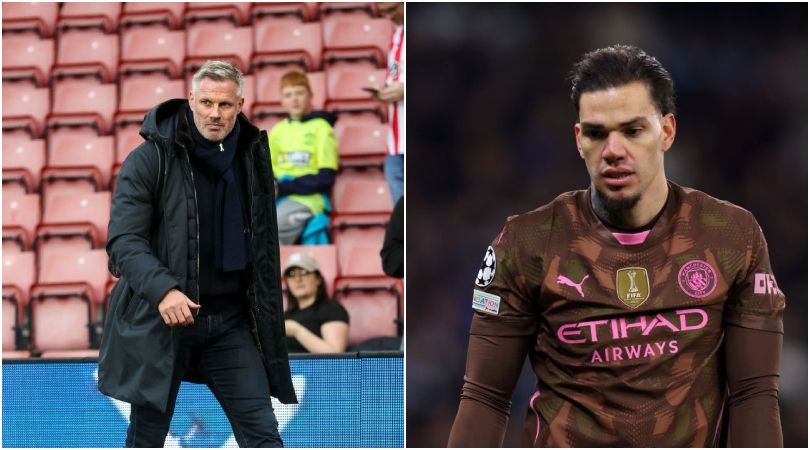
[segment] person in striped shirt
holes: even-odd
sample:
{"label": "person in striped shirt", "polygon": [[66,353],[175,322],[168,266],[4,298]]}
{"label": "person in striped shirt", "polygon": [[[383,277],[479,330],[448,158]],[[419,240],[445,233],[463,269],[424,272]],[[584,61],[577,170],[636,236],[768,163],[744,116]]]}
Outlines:
{"label": "person in striped shirt", "polygon": [[404,93],[405,73],[404,69],[405,53],[404,30],[404,3],[400,2],[378,3],[379,9],[383,15],[389,17],[396,26],[391,39],[388,55],[388,73],[386,79],[386,85],[379,90],[376,97],[388,104],[388,112],[389,130],[387,155],[384,164],[385,175],[388,182],[393,204],[397,202],[404,193],[404,146],[405,128]]}

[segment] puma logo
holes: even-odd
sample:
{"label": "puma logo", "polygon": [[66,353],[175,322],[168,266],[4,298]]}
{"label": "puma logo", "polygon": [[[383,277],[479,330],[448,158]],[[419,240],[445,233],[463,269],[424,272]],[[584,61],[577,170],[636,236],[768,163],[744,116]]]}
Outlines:
{"label": "puma logo", "polygon": [[566,285],[575,288],[582,298],[584,298],[584,293],[582,289],[582,284],[590,277],[587,273],[579,283],[575,283],[567,277],[560,274],[557,279],[557,283],[561,285]]}

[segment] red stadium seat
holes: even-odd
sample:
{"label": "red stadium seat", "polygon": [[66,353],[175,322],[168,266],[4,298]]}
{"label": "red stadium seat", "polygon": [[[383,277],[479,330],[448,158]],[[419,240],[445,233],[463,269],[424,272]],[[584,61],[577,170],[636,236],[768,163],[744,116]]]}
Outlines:
{"label": "red stadium seat", "polygon": [[8,2],[3,5],[2,12],[2,17],[3,21],[2,26],[3,32],[17,32],[30,31],[38,33],[43,37],[48,38],[53,35],[58,14],[60,4],[56,2],[24,2],[16,3]]}
{"label": "red stadium seat", "polygon": [[[256,94],[256,102],[254,106],[253,113],[254,117],[262,117],[270,115],[280,115],[284,116],[287,114],[281,106],[281,100],[280,89],[282,76],[289,70],[289,68],[278,70],[274,68],[257,71],[256,76],[257,89]],[[312,104],[313,110],[320,110],[324,108],[326,93],[325,76],[323,72],[311,72],[306,74],[308,78],[313,95],[312,100]]]}
{"label": "red stadium seat", "polygon": [[11,239],[21,243],[23,249],[30,249],[32,240],[41,217],[40,194],[13,194],[10,192],[3,192],[2,200],[3,204],[3,212],[2,216],[3,226],[3,241]]}
{"label": "red stadium seat", "polygon": [[387,73],[385,69],[372,69],[361,67],[333,66],[326,69],[327,97],[326,109],[338,112],[362,112],[366,111],[375,113],[384,121],[387,114],[387,108],[384,103],[374,99],[371,94],[363,89],[367,87],[378,88],[384,85]]}
{"label": "red stadium seat", "polygon": [[379,10],[376,4],[372,2],[324,2],[319,4],[320,13],[325,20],[328,20],[329,16],[336,17],[348,17],[371,18],[379,15]]}
{"label": "red stadium seat", "polygon": [[167,78],[175,79],[182,77],[183,64],[186,54],[186,31],[171,31],[160,28],[134,28],[121,34],[121,47],[122,51],[119,71],[122,76],[127,76],[134,73],[141,73],[160,72],[165,74]]}
{"label": "red stadium seat", "polygon": [[35,36],[23,35],[17,36],[4,37],[2,45],[4,57],[2,61],[2,80],[32,80],[36,85],[41,87],[46,86],[50,79],[51,70],[55,60],[55,47],[53,39],[41,39]]}
{"label": "red stadium seat", "polygon": [[131,27],[148,27],[156,24],[163,26],[167,29],[175,30],[181,28],[183,24],[183,16],[186,8],[186,4],[181,2],[162,2],[158,3],[146,2],[125,2],[122,15],[120,19],[120,28],[125,29]]}
{"label": "red stadium seat", "polygon": [[257,126],[261,130],[266,130],[268,134],[273,126],[281,121],[286,119],[281,115],[273,115],[261,117],[257,117],[255,114],[252,118],[252,123]]}
{"label": "red stadium seat", "polygon": [[186,72],[195,72],[208,59],[219,59],[226,60],[234,64],[244,73],[248,73],[251,56],[253,52],[253,31],[252,27],[233,28],[227,25],[215,24],[202,24],[187,30],[186,42],[187,46],[186,59],[184,65]]}
{"label": "red stadium seat", "polygon": [[235,26],[247,25],[250,15],[251,3],[243,2],[234,3],[222,2],[190,2],[184,15],[184,19],[187,24],[193,24],[196,22],[205,22],[226,20],[231,22]]}
{"label": "red stadium seat", "polygon": [[309,246],[291,245],[282,245],[280,248],[280,255],[282,268],[285,266],[290,256],[295,253],[308,253],[317,260],[321,268],[321,273],[325,279],[328,292],[331,296],[334,290],[334,285],[338,272],[337,266],[336,249],[335,245],[313,245]]}
{"label": "red stadium seat", "polygon": [[51,128],[80,126],[95,128],[99,134],[106,135],[110,133],[112,129],[113,117],[117,109],[117,84],[100,84],[84,81],[66,81],[57,84],[54,89],[53,107],[52,112],[47,121],[47,126]]}
{"label": "red stadium seat", "polygon": [[123,163],[127,156],[139,145],[144,141],[143,137],[139,134],[141,128],[141,124],[137,124],[116,128],[115,138],[116,142],[116,167]]}
{"label": "red stadium seat", "polygon": [[185,81],[181,79],[173,80],[168,80],[158,75],[125,78],[120,81],[120,98],[118,110],[115,121],[116,125],[132,123],[141,123],[146,112],[158,104],[170,99],[187,97]]}
{"label": "red stadium seat", "polygon": [[31,297],[30,312],[32,346],[38,351],[49,350],[77,350],[90,348],[94,337],[95,308],[102,301],[109,275],[107,268],[107,255],[105,250],[95,250],[80,252],[67,250],[50,252],[42,257],[40,262],[39,283],[34,286]]}
{"label": "red stadium seat", "polygon": [[4,138],[8,130],[25,130],[34,138],[42,137],[47,117],[51,110],[50,88],[36,88],[26,83],[3,83],[3,124]]}
{"label": "red stadium seat", "polygon": [[347,122],[337,121],[335,130],[340,156],[340,163],[342,167],[360,167],[368,165],[378,166],[382,164],[387,151],[388,125],[380,123]]}
{"label": "red stadium seat", "polygon": [[36,266],[36,254],[33,252],[20,252],[20,253],[3,254],[3,287],[15,288],[20,291],[16,298],[19,300],[18,306],[23,307],[26,303],[31,291],[32,286],[36,283],[37,279]]}
{"label": "red stadium seat", "polygon": [[66,77],[74,77],[95,76],[103,83],[109,83],[114,82],[117,76],[119,60],[119,38],[117,34],[106,34],[91,32],[83,33],[65,33],[58,39],[58,49],[56,63],[52,71],[53,80],[59,80]]}
{"label": "red stadium seat", "polygon": [[349,346],[357,345],[370,339],[381,337],[396,337],[398,333],[399,310],[398,301],[395,292],[376,289],[371,290],[355,289],[337,290],[335,299],[346,308],[349,316]]}
{"label": "red stadium seat", "polygon": [[333,204],[335,212],[343,214],[350,213],[354,214],[379,213],[389,213],[393,208],[387,182],[383,180],[352,179],[347,180],[338,175],[333,190]]}
{"label": "red stadium seat", "polygon": [[118,19],[121,13],[121,3],[117,2],[65,2],[62,6],[57,23],[57,33],[63,33],[74,29],[78,30],[97,29],[104,33],[115,33],[118,28]]}
{"label": "red stadium seat", "polygon": [[89,179],[95,186],[95,190],[105,190],[109,184],[115,157],[113,136],[98,136],[75,134],[58,133],[51,136],[49,140],[49,163],[43,174],[43,179],[51,180],[60,179]]}
{"label": "red stadium seat", "polygon": [[93,244],[93,248],[103,248],[106,242],[111,200],[111,195],[109,191],[92,193],[54,192],[46,199],[43,210],[43,218],[42,223],[37,229],[37,240],[44,240],[54,236],[81,236]]}
{"label": "red stadium seat", "polygon": [[381,224],[376,226],[363,226],[340,227],[333,230],[333,238],[337,251],[339,277],[386,277],[382,269],[381,258],[379,254],[383,244],[385,227]]}
{"label": "red stadium seat", "polygon": [[26,192],[38,191],[41,172],[46,163],[45,141],[41,139],[34,140],[15,137],[4,137],[2,145],[2,177],[4,186],[8,183],[21,183],[25,188]]}
{"label": "red stadium seat", "polygon": [[300,22],[307,22],[316,20],[319,12],[317,5],[313,2],[253,2],[251,5],[251,19],[254,25],[266,20],[273,21],[277,21],[292,18]]}
{"label": "red stadium seat", "polygon": [[323,35],[320,22],[309,23],[305,24],[292,21],[273,21],[267,20],[255,25],[255,53],[252,59],[252,65],[254,69],[269,65],[278,65],[297,64],[304,71],[310,71],[319,70],[321,63],[321,55],[323,47]]}
{"label": "red stadium seat", "polygon": [[390,20],[383,18],[377,19],[358,17],[349,17],[336,16],[323,19],[324,47],[324,63],[328,64],[341,60],[368,60],[378,68],[385,68],[387,64],[387,53],[393,31],[393,25]]}
{"label": "red stadium seat", "polygon": [[18,347],[18,327],[23,323],[20,317],[20,312],[23,308],[19,306],[18,300],[12,290],[4,288],[2,302],[2,349],[5,355],[5,351],[15,351]]}
{"label": "red stadium seat", "polygon": [[246,116],[250,117],[252,113],[253,105],[255,104],[256,92],[256,82],[255,75],[243,75],[244,83],[243,94],[244,102],[242,111]]}

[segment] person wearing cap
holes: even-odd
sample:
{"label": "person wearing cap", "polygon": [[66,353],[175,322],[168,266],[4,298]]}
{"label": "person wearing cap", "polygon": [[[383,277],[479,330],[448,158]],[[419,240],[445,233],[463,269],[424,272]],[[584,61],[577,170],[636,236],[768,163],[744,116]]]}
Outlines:
{"label": "person wearing cap", "polygon": [[316,259],[308,253],[294,253],[289,258],[283,271],[288,291],[288,304],[285,314],[287,345],[289,352],[312,353],[337,353],[345,351],[348,343],[349,319],[347,311],[337,302],[328,297],[326,283]]}

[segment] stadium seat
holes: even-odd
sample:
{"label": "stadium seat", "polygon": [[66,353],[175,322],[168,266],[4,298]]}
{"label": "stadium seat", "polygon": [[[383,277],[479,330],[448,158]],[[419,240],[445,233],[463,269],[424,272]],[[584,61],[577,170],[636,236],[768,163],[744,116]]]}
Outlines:
{"label": "stadium seat", "polygon": [[184,67],[187,73],[196,71],[208,59],[219,59],[226,60],[234,64],[244,73],[249,73],[251,56],[253,52],[253,31],[252,27],[233,28],[227,25],[215,24],[203,24],[187,29],[187,35],[186,39],[187,49]]}
{"label": "stadium seat", "polygon": [[251,3],[246,2],[190,2],[184,15],[184,20],[186,24],[194,24],[198,22],[206,22],[227,20],[236,26],[246,25],[249,22]]}
{"label": "stadium seat", "polygon": [[51,110],[50,88],[37,88],[26,83],[7,83],[3,82],[3,133],[6,138],[6,131],[17,130],[24,130],[29,133],[31,137],[36,138],[42,137],[48,115]]}
{"label": "stadium seat", "polygon": [[146,112],[158,104],[170,99],[187,97],[186,85],[184,79],[168,80],[159,75],[151,75],[149,76],[130,77],[121,80],[119,85],[120,99],[115,121],[116,125],[135,123],[140,124]]}
{"label": "stadium seat", "polygon": [[375,17],[379,15],[379,10],[376,4],[372,2],[323,2],[318,4],[320,13],[324,20],[328,20],[330,16],[333,17],[347,17],[370,18]]}
{"label": "stadium seat", "polygon": [[277,21],[292,18],[300,22],[309,22],[317,19],[319,11],[317,5],[313,2],[253,2],[251,5],[251,21],[255,26],[264,21]]}
{"label": "stadium seat", "polygon": [[362,167],[367,165],[378,166],[382,164],[387,151],[388,126],[378,122],[364,123],[337,121],[335,128],[335,132],[338,143],[341,167]]}
{"label": "stadium seat", "polygon": [[347,180],[339,175],[336,180],[333,190],[333,204],[335,212],[343,214],[350,213],[354,214],[377,213],[381,213],[390,212],[393,207],[387,182],[383,180],[353,179]]}
{"label": "stadium seat", "polygon": [[93,127],[100,135],[106,135],[111,132],[114,115],[117,109],[117,84],[101,84],[85,81],[72,80],[59,83],[54,87],[53,105],[52,112],[47,121],[47,128],[72,127]]}
{"label": "stadium seat", "polygon": [[337,112],[371,112],[377,115],[384,121],[387,114],[387,108],[384,103],[374,99],[371,94],[363,89],[367,87],[378,88],[384,85],[386,77],[386,69],[371,69],[363,67],[345,66],[331,66],[325,71],[326,75],[327,96],[326,109]]}
{"label": "stadium seat", "polygon": [[115,165],[120,166],[131,152],[144,141],[143,137],[139,134],[141,127],[140,123],[132,125],[116,127],[115,137],[116,143],[116,156]]}
{"label": "stadium seat", "polygon": [[15,137],[4,137],[2,145],[2,179],[5,187],[8,183],[18,183],[24,186],[26,192],[38,191],[41,172],[46,163],[45,140],[39,139],[34,140]]}
{"label": "stadium seat", "polygon": [[179,2],[125,2],[122,15],[120,19],[120,26],[123,31],[131,27],[150,27],[153,25],[159,25],[172,30],[182,28],[183,24],[183,17],[186,7],[185,3]]}
{"label": "stadium seat", "polygon": [[49,137],[48,166],[42,173],[43,181],[48,182],[59,179],[88,179],[94,184],[95,191],[104,190],[108,187],[115,158],[113,136],[98,136],[77,134],[57,133]]}
{"label": "stadium seat", "polygon": [[66,33],[60,36],[58,43],[58,49],[55,66],[52,71],[52,77],[57,82],[64,78],[94,76],[104,83],[113,83],[117,76],[119,60],[119,38],[117,34],[107,34],[92,32],[82,32],[80,33]]}
{"label": "stadium seat", "polygon": [[243,75],[244,85],[243,94],[244,102],[242,111],[246,116],[250,117],[252,113],[253,105],[255,104],[256,92],[256,82],[255,75]]}
{"label": "stadium seat", "polygon": [[350,319],[349,326],[349,346],[355,346],[371,339],[381,337],[396,337],[398,333],[398,325],[400,320],[398,302],[395,294],[389,291],[376,289],[369,290],[357,289],[336,290],[335,299],[346,308]]}
{"label": "stadium seat", "polygon": [[359,61],[368,61],[378,68],[385,68],[387,64],[387,53],[393,31],[393,26],[391,20],[384,18],[377,19],[358,17],[333,16],[323,19],[324,53],[324,66],[340,60]]}
{"label": "stadium seat", "polygon": [[64,2],[61,9],[57,23],[57,32],[63,37],[65,32],[73,30],[81,30],[96,29],[104,33],[115,33],[118,28],[118,19],[121,13],[121,3],[117,2]]}
{"label": "stadium seat", "polygon": [[25,323],[25,313],[32,287],[37,280],[36,267],[36,256],[34,252],[23,252],[19,253],[3,253],[3,330],[2,334],[3,344],[3,350],[13,350],[22,348],[23,331],[22,327]]}
{"label": "stadium seat", "polygon": [[338,274],[336,252],[336,247],[333,245],[313,245],[309,246],[293,245],[282,245],[280,248],[280,255],[282,267],[283,268],[290,256],[296,252],[308,253],[314,257],[318,262],[321,268],[321,273],[326,281],[327,291],[329,295],[333,295],[335,280]]}
{"label": "stadium seat", "polygon": [[23,323],[20,317],[21,308],[17,299],[11,290],[3,288],[2,307],[2,351],[15,351],[18,347],[19,326]]}
{"label": "stadium seat", "polygon": [[254,26],[255,30],[255,51],[251,65],[253,70],[268,65],[279,65],[296,64],[304,71],[314,71],[320,69],[323,44],[322,26],[320,22],[306,23],[300,23],[293,21],[272,21],[266,20]]}
{"label": "stadium seat", "polygon": [[3,192],[2,200],[3,204],[2,224],[3,232],[3,241],[12,240],[20,243],[23,250],[30,249],[33,238],[35,234],[36,228],[40,221],[41,213],[40,198],[40,194],[14,194],[10,192]]}
{"label": "stadium seat", "polygon": [[[259,118],[272,115],[279,115],[286,116],[286,113],[281,106],[281,100],[280,89],[282,76],[291,68],[286,68],[282,70],[272,69],[265,69],[257,71],[256,76],[257,91],[256,92],[256,102],[253,109],[253,116]],[[326,93],[325,76],[323,72],[312,72],[307,74],[313,96],[312,101],[313,110],[320,110],[324,108]]]}
{"label": "stadium seat", "polygon": [[94,248],[103,248],[106,243],[111,200],[111,195],[109,191],[95,193],[55,192],[45,199],[42,224],[37,229],[36,237],[38,241],[57,236],[78,236],[90,242]]}
{"label": "stadium seat", "polygon": [[51,70],[55,60],[55,47],[53,39],[41,39],[37,36],[27,35],[4,37],[2,45],[4,58],[2,60],[2,80],[30,80],[40,87],[46,86],[50,80]]}
{"label": "stadium seat", "polygon": [[38,351],[51,350],[70,350],[89,349],[93,342],[94,334],[95,310],[98,303],[102,300],[109,276],[107,269],[107,255],[105,250],[76,251],[75,250],[51,251],[40,259],[39,281],[32,290],[29,309],[32,347]]}
{"label": "stadium seat", "polygon": [[183,64],[186,54],[186,32],[182,30],[172,31],[160,28],[135,28],[121,33],[121,55],[119,72],[123,78],[132,74],[157,72],[164,73],[166,78],[175,79],[182,77]]}
{"label": "stadium seat", "polygon": [[335,229],[334,239],[337,254],[339,278],[348,277],[368,278],[375,277],[387,277],[382,269],[382,263],[379,253],[383,244],[385,230],[384,226],[375,226],[371,225],[366,227],[354,226]]}
{"label": "stadium seat", "polygon": [[285,119],[283,115],[272,115],[261,117],[259,117],[254,114],[252,118],[252,123],[257,126],[261,130],[266,130],[268,134],[274,125]]}
{"label": "stadium seat", "polygon": [[53,36],[58,14],[60,3],[54,2],[22,2],[16,3],[8,2],[3,5],[2,12],[2,27],[5,40],[7,32],[34,32],[39,34],[44,38],[49,38]]}

